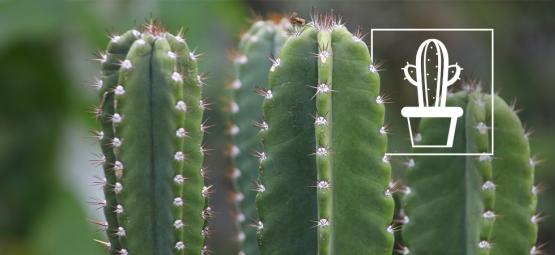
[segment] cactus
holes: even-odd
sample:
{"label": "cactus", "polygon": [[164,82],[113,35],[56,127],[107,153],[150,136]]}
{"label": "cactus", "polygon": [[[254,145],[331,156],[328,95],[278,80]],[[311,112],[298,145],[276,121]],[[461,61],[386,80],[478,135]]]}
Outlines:
{"label": "cactus", "polygon": [[[400,254],[530,254],[536,238],[534,225],[535,197],[533,190],[533,168],[528,164],[529,151],[520,122],[514,113],[499,97],[495,96],[495,156],[491,157],[486,153],[491,151],[489,140],[491,128],[485,124],[491,122],[491,96],[482,93],[477,89],[470,89],[447,96],[447,105],[465,108],[465,120],[457,125],[458,132],[455,137],[455,149],[464,152],[483,153],[477,157],[468,157],[446,156],[439,160],[435,157],[418,157],[405,164],[408,166],[406,195],[402,219],[403,226],[403,240],[406,246],[400,249]],[[421,133],[423,142],[436,142],[445,137],[446,123],[433,119],[424,119],[421,124]]]}
{"label": "cactus", "polygon": [[203,104],[200,100],[202,80],[197,74],[196,55],[190,51],[181,35],[171,35],[155,23],[149,23],[143,32],[132,30],[120,35],[112,36],[106,52],[101,54],[99,60],[102,64],[102,78],[98,83],[101,100],[100,106],[96,111],[102,129],[97,132],[103,154],[99,160],[103,165],[105,178],[98,181],[104,185],[105,201],[100,201],[106,216],[106,222],[96,222],[107,231],[108,242],[101,242],[107,245],[111,254],[199,254],[206,251],[203,237],[207,232],[205,219],[211,214],[205,200],[210,191],[210,187],[203,187],[203,171],[202,124]]}
{"label": "cactus", "polygon": [[232,140],[235,145],[230,145],[229,153],[233,158],[232,175],[236,182],[238,193],[234,195],[238,204],[237,222],[240,228],[238,239],[241,244],[241,249],[245,254],[254,255],[259,254],[256,236],[256,229],[252,227],[252,219],[258,219],[255,206],[256,188],[256,181],[258,177],[258,162],[251,152],[260,150],[261,146],[257,137],[258,129],[253,123],[260,120],[262,113],[262,97],[255,94],[256,90],[263,93],[267,86],[268,75],[271,65],[267,58],[276,58],[283,44],[289,35],[289,31],[291,26],[287,19],[279,17],[269,20],[255,22],[247,32],[243,34],[240,41],[237,55],[233,59],[236,79],[229,86],[233,91],[233,101],[229,102],[229,108],[233,115],[234,124],[228,125],[228,134],[232,135]]}
{"label": "cactus", "polygon": [[383,127],[384,113],[383,99],[379,94],[379,77],[373,64],[366,45],[358,34],[353,35],[331,15],[315,15],[312,22],[298,30],[296,34],[287,40],[278,58],[274,60],[270,70],[269,85],[264,102],[265,125],[262,125],[261,134],[264,150],[257,153],[260,161],[260,186],[257,198],[257,204],[260,220],[256,225],[259,233],[259,245],[262,254],[392,254],[394,233],[392,223],[394,203],[390,186],[390,169],[389,158],[385,156],[387,137]]}

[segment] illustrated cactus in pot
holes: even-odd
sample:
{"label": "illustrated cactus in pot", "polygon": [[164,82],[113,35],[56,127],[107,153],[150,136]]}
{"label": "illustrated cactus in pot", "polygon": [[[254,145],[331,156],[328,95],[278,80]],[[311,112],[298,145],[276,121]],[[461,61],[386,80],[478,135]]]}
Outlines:
{"label": "illustrated cactus in pot", "polygon": [[236,53],[232,56],[235,78],[228,86],[232,91],[227,107],[230,113],[227,133],[229,134],[228,154],[231,158],[229,167],[229,171],[235,183],[236,190],[232,196],[238,205],[235,217],[239,230],[237,239],[240,244],[240,249],[244,254],[253,255],[260,254],[258,249],[256,228],[251,226],[255,223],[252,219],[258,219],[255,203],[258,175],[258,159],[252,155],[253,152],[262,150],[262,146],[257,136],[261,123],[264,94],[267,89],[268,77],[272,63],[268,59],[277,57],[285,41],[289,36],[291,25],[286,17],[274,16],[267,20],[259,20],[253,23],[247,32],[243,33]]}
{"label": "illustrated cactus in pot", "polygon": [[203,254],[207,252],[204,239],[208,232],[206,221],[212,213],[206,201],[211,189],[204,186],[202,163],[204,150],[201,146],[204,128],[202,124],[203,106],[201,99],[202,80],[197,73],[197,55],[190,51],[182,36],[169,34],[159,25],[153,22],[145,26],[144,31],[131,30],[120,35],[113,35],[105,53],[101,53],[99,59],[102,65],[102,78],[97,82],[101,101],[96,113],[101,129],[96,132],[102,151],[99,161],[103,167],[105,177],[98,179],[105,192],[105,200],[98,201],[106,216],[106,222],[94,222],[106,230],[108,241],[102,243],[106,245],[110,254],[126,255],[140,254],[144,255],[177,254]]}
{"label": "illustrated cactus in pot", "polygon": [[269,86],[264,92],[264,120],[260,126],[260,133],[263,143],[263,150],[256,153],[260,163],[260,179],[258,183],[257,206],[260,220],[254,225],[258,232],[260,250],[262,254],[304,254],[308,255],[345,254],[361,254],[390,255],[393,249],[394,229],[392,225],[394,202],[392,196],[393,190],[390,184],[391,171],[389,160],[385,155],[387,144],[387,133],[383,127],[384,117],[383,98],[380,94],[379,78],[366,45],[358,33],[353,35],[334,16],[315,14],[311,23],[297,28],[295,33],[288,39],[270,69]]}
{"label": "illustrated cactus in pot", "polygon": [[[405,194],[400,217],[398,221],[403,224],[402,238],[404,243],[398,254],[490,255],[502,255],[543,254],[536,244],[538,223],[542,220],[542,215],[536,214],[537,196],[540,189],[534,184],[534,169],[538,162],[530,154],[528,136],[514,110],[498,96],[481,93],[477,86],[466,86],[467,90],[461,91],[447,96],[447,106],[465,108],[465,117],[457,125],[454,146],[464,152],[482,154],[478,156],[444,156],[440,159],[434,156],[421,156],[410,159],[407,163],[406,187],[402,189]],[[423,119],[420,130],[423,142],[434,143],[443,141],[448,125],[437,119]],[[491,146],[491,133],[495,131],[494,150]],[[445,152],[445,148],[435,148],[434,152]],[[493,127],[486,125],[491,122],[492,118],[496,119]],[[490,111],[493,102],[494,113]],[[494,157],[489,153],[495,151]]]}
{"label": "illustrated cactus in pot", "polygon": [[[462,68],[455,64],[449,64],[449,58],[447,50],[445,46],[440,40],[434,39],[428,39],[422,43],[419,47],[416,55],[415,64],[408,64],[402,70],[404,71],[405,79],[417,88],[418,102],[418,107],[404,107],[401,112],[402,116],[407,118],[412,147],[452,147],[454,138],[457,119],[463,115],[463,110],[459,107],[450,107],[446,106],[446,102],[448,87],[454,84],[459,78]],[[450,118],[449,130],[446,141],[439,141],[435,144],[421,144],[416,134],[414,136],[411,124],[411,118]]]}

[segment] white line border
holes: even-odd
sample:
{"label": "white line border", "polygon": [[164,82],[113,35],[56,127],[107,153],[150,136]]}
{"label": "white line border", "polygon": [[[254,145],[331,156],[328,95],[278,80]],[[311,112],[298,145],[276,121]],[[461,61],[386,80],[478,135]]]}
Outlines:
{"label": "white line border", "polygon": [[[479,31],[483,32],[485,31],[491,33],[491,88],[490,92],[491,94],[495,93],[494,88],[494,28],[450,28],[452,29],[444,28],[372,28],[370,34],[371,32],[371,37],[370,50],[372,61],[374,58],[374,31],[443,31],[458,31],[475,32]],[[402,153],[385,153],[385,155],[390,156],[478,156],[485,155],[494,156],[494,98],[492,95],[491,100],[491,134],[491,153]]]}

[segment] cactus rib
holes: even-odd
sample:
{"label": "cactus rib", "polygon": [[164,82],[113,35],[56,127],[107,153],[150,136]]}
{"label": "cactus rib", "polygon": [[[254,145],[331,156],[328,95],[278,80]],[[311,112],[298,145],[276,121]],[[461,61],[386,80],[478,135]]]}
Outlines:
{"label": "cactus rib", "polygon": [[372,65],[366,45],[353,35],[333,17],[316,15],[314,21],[303,28],[297,36],[290,37],[283,48],[279,59],[275,61],[270,76],[270,88],[274,97],[264,101],[264,113],[269,128],[261,133],[265,152],[260,153],[261,165],[261,180],[266,188],[265,192],[259,193],[257,203],[261,220],[264,226],[259,235],[261,252],[267,254],[391,254],[393,246],[393,229],[391,225],[394,202],[388,188],[390,180],[390,168],[388,158],[384,157],[387,137],[379,132],[383,128],[384,108],[377,98],[379,94],[379,78]]}

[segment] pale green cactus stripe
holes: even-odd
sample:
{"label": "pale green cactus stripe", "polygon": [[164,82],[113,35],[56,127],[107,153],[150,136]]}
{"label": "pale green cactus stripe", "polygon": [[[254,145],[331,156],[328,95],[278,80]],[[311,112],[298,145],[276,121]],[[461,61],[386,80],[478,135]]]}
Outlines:
{"label": "pale green cactus stripe", "polygon": [[[258,247],[256,234],[258,223],[258,217],[255,206],[256,191],[260,192],[264,191],[264,186],[257,186],[258,172],[258,160],[251,154],[262,149],[257,135],[260,129],[264,127],[262,116],[262,107],[263,97],[272,97],[271,91],[267,92],[268,75],[272,63],[267,58],[276,58],[288,35],[286,31],[288,23],[284,18],[279,24],[273,21],[258,21],[253,24],[247,33],[243,35],[239,44],[238,53],[234,65],[236,79],[231,84],[233,99],[229,108],[233,110],[235,104],[238,111],[231,111],[234,123],[228,126],[228,133],[233,143],[229,151],[234,163],[231,167],[232,175],[235,180],[237,193],[236,198],[238,204],[236,217],[240,232],[238,238],[241,250],[248,255],[255,255],[260,254]],[[261,95],[256,95],[256,89]],[[243,236],[245,241],[240,242]],[[254,122],[259,123],[253,126]]]}
{"label": "pale green cactus stripe", "polygon": [[[183,213],[182,217],[185,223],[184,234],[183,240],[186,246],[185,254],[200,254],[204,248],[205,242],[205,238],[202,234],[204,230],[208,225],[207,221],[212,213],[203,213],[212,211],[207,206],[207,196],[213,191],[207,187],[203,197],[204,181],[204,169],[202,168],[204,156],[202,144],[203,140],[204,126],[202,122],[205,104],[202,100],[202,79],[198,74],[196,58],[189,49],[186,43],[179,41],[172,35],[167,35],[173,49],[177,54],[177,72],[181,73],[183,78],[183,99],[187,108],[185,120],[183,127],[187,133],[183,149],[185,156],[183,175],[186,179],[184,184],[182,197],[184,201]],[[203,220],[202,214],[207,216]]]}
{"label": "pale green cactus stripe", "polygon": [[[258,195],[258,208],[263,227],[259,235],[262,254],[363,254],[390,255],[393,249],[394,231],[392,224],[394,202],[390,188],[391,171],[388,158],[384,156],[387,145],[387,137],[383,132],[384,108],[379,96],[379,77],[373,70],[368,49],[364,43],[330,17],[317,17],[315,22],[303,27],[300,34],[290,38],[283,47],[279,60],[274,63],[270,77],[270,87],[274,98],[265,100],[264,113],[269,129],[262,133],[265,153],[261,157],[261,179],[267,190]],[[325,57],[324,49],[330,54]]]}
{"label": "pale green cactus stripe", "polygon": [[[494,105],[495,155],[492,162],[493,166],[493,179],[496,185],[495,213],[500,215],[493,226],[493,244],[491,255],[543,254],[534,246],[537,239],[537,222],[539,218],[535,216],[537,195],[538,191],[534,184],[534,167],[537,162],[530,157],[529,142],[518,116],[500,97],[495,96]],[[486,100],[488,109],[491,105],[491,98]],[[488,120],[492,117],[488,113]]]}
{"label": "pale green cactus stripe", "polygon": [[174,156],[178,150],[175,144],[175,131],[178,126],[175,106],[177,101],[174,94],[174,82],[171,78],[176,62],[167,55],[171,48],[166,39],[147,35],[134,42],[126,58],[133,67],[127,68],[123,64],[119,83],[124,87],[126,92],[124,96],[117,99],[116,111],[123,117],[123,121],[117,125],[117,134],[124,143],[117,151],[117,157],[124,166],[124,173],[121,179],[122,190],[120,195],[121,199],[120,203],[127,213],[122,214],[120,222],[126,233],[127,252],[132,253],[155,254],[173,254],[175,242],[173,234],[173,224],[175,219],[172,203],[174,196],[172,186],[175,171],[174,167]]}
{"label": "pale green cactus stripe", "polygon": [[126,56],[132,43],[137,39],[133,31],[129,31],[114,39],[108,44],[106,53],[100,53],[99,60],[102,65],[102,86],[99,92],[101,103],[101,114],[98,120],[101,125],[101,133],[99,133],[100,145],[104,159],[103,168],[106,181],[103,188],[105,196],[106,204],[103,209],[108,226],[106,231],[110,245],[109,252],[112,255],[118,254],[122,247],[116,233],[119,225],[115,211],[117,204],[117,198],[113,189],[116,182],[116,177],[114,169],[115,156],[113,150],[112,141],[114,137],[114,132],[112,124],[111,117],[114,113],[114,90],[118,83],[120,63]]}

